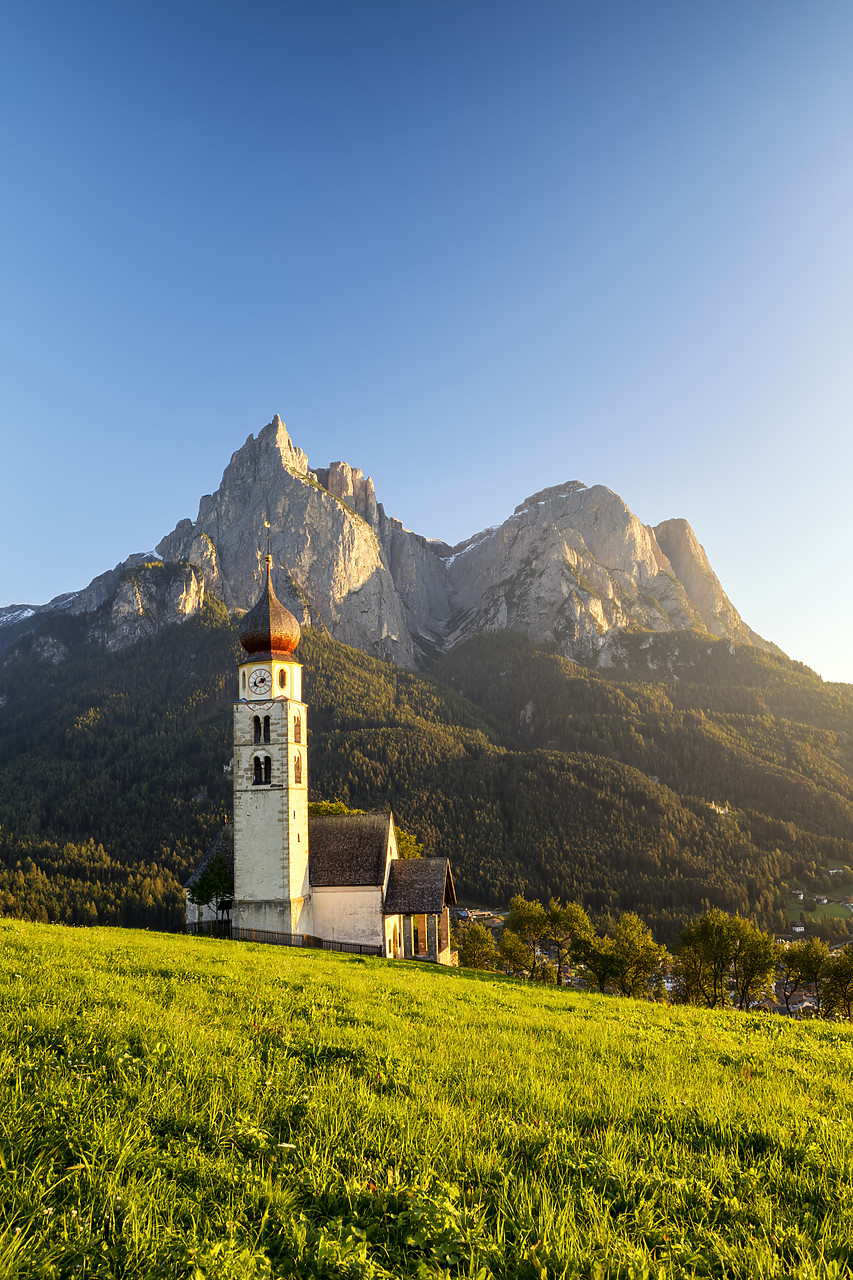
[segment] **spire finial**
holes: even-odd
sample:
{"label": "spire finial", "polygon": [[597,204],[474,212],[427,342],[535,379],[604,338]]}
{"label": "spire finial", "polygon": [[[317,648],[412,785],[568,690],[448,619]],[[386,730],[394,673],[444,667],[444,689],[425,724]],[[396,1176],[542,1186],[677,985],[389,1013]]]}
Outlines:
{"label": "spire finial", "polygon": [[[267,579],[266,586],[255,606],[243,617],[239,630],[239,639],[246,652],[252,655],[287,657],[291,654],[299,641],[300,628],[296,619],[278,600],[273,589],[271,572],[273,559],[270,544],[270,522],[265,519],[263,523],[267,534],[267,548],[266,561]],[[260,547],[258,553],[260,559]]]}

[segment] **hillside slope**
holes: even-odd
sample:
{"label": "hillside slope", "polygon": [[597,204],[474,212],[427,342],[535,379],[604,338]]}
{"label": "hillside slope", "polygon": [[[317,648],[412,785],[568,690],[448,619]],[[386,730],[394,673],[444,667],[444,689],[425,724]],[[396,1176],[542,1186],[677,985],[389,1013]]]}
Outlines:
{"label": "hillside slope", "polygon": [[[366,809],[389,805],[429,852],[451,856],[461,896],[500,905],[514,893],[579,900],[598,916],[637,910],[666,942],[705,904],[753,915],[767,928],[786,926],[784,879],[792,874],[818,887],[828,865],[853,864],[853,689],[828,685],[785,659],[690,636],[639,639],[622,652],[623,668],[592,672],[513,635],[482,637],[457,648],[429,679],[341,645],[317,630],[306,629],[299,647],[309,711],[309,775],[312,795]],[[180,884],[229,810],[232,682],[237,649],[232,625],[222,606],[208,600],[195,617],[115,654],[86,643],[84,620],[67,616],[61,621],[65,660],[54,665],[35,636],[19,643],[0,675],[0,911],[34,918],[182,927]]]}
{"label": "hillside slope", "polygon": [[752,1015],[704,1012],[544,988],[425,965],[112,930],[68,930],[0,921],[0,1272],[23,1280],[79,1274],[129,1280],[272,1277],[542,1280],[546,1277],[797,1277],[801,1280],[843,1280],[853,1263],[850,1197],[853,1028]]}

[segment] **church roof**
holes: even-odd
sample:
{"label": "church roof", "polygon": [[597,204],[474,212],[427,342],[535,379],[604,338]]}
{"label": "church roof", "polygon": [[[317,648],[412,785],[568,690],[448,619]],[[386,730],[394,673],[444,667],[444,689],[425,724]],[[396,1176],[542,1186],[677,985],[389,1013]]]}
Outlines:
{"label": "church roof", "polygon": [[318,888],[329,887],[384,886],[391,817],[390,813],[374,814],[334,814],[309,816],[309,875],[311,885]]}
{"label": "church roof", "polygon": [[300,627],[296,618],[278,600],[273,589],[271,579],[271,556],[267,556],[267,583],[261,598],[249,612],[244,615],[239,627],[238,634],[241,645],[247,653],[255,657],[290,656],[300,640]]}
{"label": "church roof", "polygon": [[224,823],[211,845],[199,861],[183,887],[188,889],[194,886],[211,863],[218,858],[220,854],[224,855],[227,864],[233,871],[234,859],[234,826],[230,823]]}
{"label": "church roof", "polygon": [[440,914],[446,904],[455,904],[456,899],[449,859],[437,857],[418,858],[394,860],[391,865],[385,896],[384,914]]}

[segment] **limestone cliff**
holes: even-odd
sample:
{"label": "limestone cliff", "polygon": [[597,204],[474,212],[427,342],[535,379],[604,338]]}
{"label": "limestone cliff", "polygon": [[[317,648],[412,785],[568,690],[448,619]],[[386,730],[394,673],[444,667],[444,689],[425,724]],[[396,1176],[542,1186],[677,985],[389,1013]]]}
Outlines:
{"label": "limestone cliff", "polygon": [[689,523],[683,519],[672,519],[655,526],[654,533],[658,543],[668,558],[674,573],[691,599],[705,628],[713,635],[737,639],[766,648],[770,646],[744,623],[728,599]]}
{"label": "limestone cliff", "polygon": [[502,526],[487,530],[455,548],[447,562],[457,611],[448,640],[451,644],[475,632],[504,629],[519,630],[537,639],[554,639],[568,655],[589,660],[602,648],[605,637],[615,628],[635,628],[656,631],[696,627],[699,615],[654,537],[616,494],[602,486],[588,488],[577,480],[533,494]]}
{"label": "limestone cliff", "polygon": [[233,454],[216,492],[201,499],[196,520],[182,519],[152,553],[138,554],[100,576],[84,590],[39,607],[19,606],[0,609],[0,645],[43,615],[65,612],[89,618],[89,635],[114,650],[194,613],[209,592],[235,611],[252,607],[261,588],[265,525],[269,524],[276,593],[301,622],[324,627],[338,640],[410,667],[478,632],[511,629],[557,643],[568,656],[605,665],[618,659],[618,637],[633,631],[664,632],[689,628],[772,649],[746,625],[726,596],[690,526],[683,520],[669,520],[654,528],[644,525],[612,490],[575,481],[547,488],[525,500],[502,525],[485,530],[455,547],[417,535],[386,514],[370,477],[341,460],[314,471],[277,416]]}
{"label": "limestone cliff", "polygon": [[196,521],[183,520],[157,547],[158,554],[168,560],[185,560],[200,567],[207,590],[221,597],[229,609],[247,609],[255,602],[262,583],[263,527],[269,523],[276,592],[301,620],[318,622],[343,642],[407,666],[414,663],[414,647],[405,612],[378,535],[379,514],[371,481],[339,462],[322,475],[333,489],[326,488],[309,468],[305,453],[294,447],[278,414],[256,437],[250,436],[242,448],[233,455],[216,493],[202,497]]}
{"label": "limestone cliff", "polygon": [[196,612],[204,601],[205,587],[201,573],[193,565],[164,565],[152,560],[124,573],[113,596],[105,604],[102,616],[90,629],[90,638],[101,639],[109,651],[119,651],[156,632],[168,623],[185,620]]}

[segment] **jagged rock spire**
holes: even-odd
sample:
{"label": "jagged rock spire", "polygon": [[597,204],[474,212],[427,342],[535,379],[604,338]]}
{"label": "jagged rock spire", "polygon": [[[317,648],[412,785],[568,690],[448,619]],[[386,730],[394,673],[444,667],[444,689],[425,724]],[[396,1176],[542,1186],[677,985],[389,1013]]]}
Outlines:
{"label": "jagged rock spire", "polygon": [[266,557],[267,577],[265,589],[260,599],[241,621],[238,634],[241,645],[247,653],[255,657],[266,656],[289,657],[297,645],[301,635],[298,621],[278,600],[273,589],[271,579],[272,557],[269,553]]}

